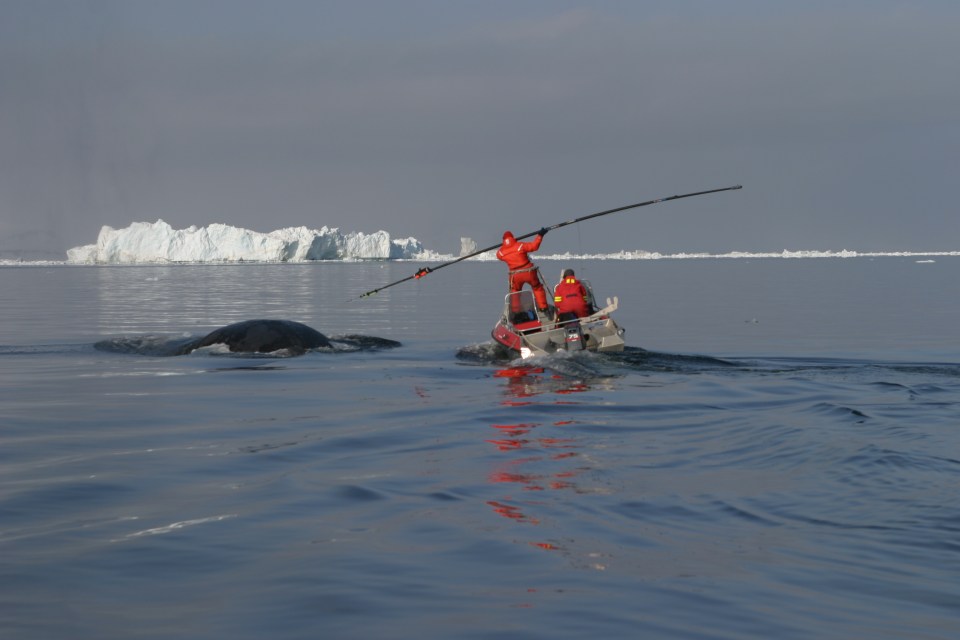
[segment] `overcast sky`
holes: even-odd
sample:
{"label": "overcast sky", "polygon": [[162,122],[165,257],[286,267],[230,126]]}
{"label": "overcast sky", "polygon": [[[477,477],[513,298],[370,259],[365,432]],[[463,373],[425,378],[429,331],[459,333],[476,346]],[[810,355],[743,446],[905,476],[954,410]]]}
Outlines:
{"label": "overcast sky", "polygon": [[433,250],[456,253],[461,235],[491,245],[507,227],[518,234],[601,210],[668,195],[741,184],[745,189],[620,213],[551,234],[543,251],[777,251],[782,249],[959,250],[960,226],[955,188],[960,184],[960,3],[953,0],[714,1],[414,0],[396,1],[0,0],[0,248],[56,250],[94,242],[101,227],[164,219],[177,228],[220,222],[262,231],[301,225],[417,237]]}

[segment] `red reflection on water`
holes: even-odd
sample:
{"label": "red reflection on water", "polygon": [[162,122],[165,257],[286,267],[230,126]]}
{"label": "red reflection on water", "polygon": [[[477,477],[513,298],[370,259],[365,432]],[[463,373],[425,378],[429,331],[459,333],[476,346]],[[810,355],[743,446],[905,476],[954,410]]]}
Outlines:
{"label": "red reflection on water", "polygon": [[539,524],[538,520],[531,518],[524,514],[520,508],[516,506],[497,501],[487,501],[487,504],[493,507],[494,511],[500,515],[506,518],[518,521],[528,522],[532,524]]}
{"label": "red reflection on water", "polygon": [[493,428],[500,430],[507,435],[512,436],[516,436],[525,435],[538,426],[538,423],[519,423],[517,424],[504,424],[506,425],[496,424],[492,425]]}
{"label": "red reflection on water", "polygon": [[[489,473],[488,479],[491,483],[517,485],[522,491],[541,492],[555,490],[578,490],[573,479],[586,468],[566,468],[558,470],[541,470],[544,464],[550,465],[576,457],[579,453],[571,451],[550,455],[536,455],[536,451],[544,451],[555,448],[576,448],[576,440],[568,438],[527,438],[523,439],[506,439],[486,440],[496,446],[499,451],[510,452],[523,449],[535,454],[519,458],[511,457]],[[499,501],[487,501],[499,515],[517,521],[539,524],[538,519],[528,517],[511,496],[505,496]],[[491,425],[502,432],[506,431],[528,433],[538,425]]]}
{"label": "red reflection on water", "polygon": [[574,443],[575,439],[565,438],[540,438],[536,440],[546,448],[574,448],[575,445],[567,444],[568,443]]}
{"label": "red reflection on water", "polygon": [[[574,478],[590,467],[570,467],[554,468],[579,455],[577,450],[580,446],[577,439],[563,436],[558,429],[564,426],[575,424],[576,420],[561,420],[548,424],[529,422],[491,425],[498,437],[485,440],[505,455],[504,461],[491,471],[487,480],[494,484],[512,485],[525,492],[544,492],[564,490],[579,491]],[[543,368],[519,366],[499,370],[493,375],[506,381],[504,406],[526,406],[544,403],[542,397],[539,402],[527,399],[546,394],[563,395],[587,391],[589,387],[583,382],[570,380],[560,375],[543,376]],[[528,515],[524,510],[537,502],[519,501],[508,495],[487,502],[497,514],[516,522],[539,524],[539,520]],[[541,549],[556,550],[556,546],[548,542],[531,542]],[[555,399],[547,403],[557,405],[575,403]],[[526,454],[518,458],[517,451],[522,451]]]}
{"label": "red reflection on water", "polygon": [[[494,377],[507,379],[506,394],[508,398],[501,403],[507,406],[524,406],[532,403],[529,398],[547,393],[562,395],[585,392],[590,388],[588,384],[579,380],[572,380],[562,375],[556,374],[545,376],[543,367],[515,366],[494,371]],[[575,404],[571,401],[564,401],[557,399],[552,404]]]}
{"label": "red reflection on water", "polygon": [[495,445],[502,451],[506,451],[512,449],[518,449],[523,447],[526,441],[518,440],[486,440],[486,441]]}
{"label": "red reflection on water", "polygon": [[[536,390],[530,387],[528,378],[533,378],[538,379],[540,374],[544,373],[544,369],[524,366],[520,366],[497,370],[493,376],[500,378],[506,378],[508,382],[508,395],[513,398],[527,398],[535,395]],[[503,404],[519,406],[523,403],[508,400]]]}
{"label": "red reflection on water", "polygon": [[519,378],[527,376],[531,374],[542,374],[545,370],[542,368],[538,368],[522,366],[497,370],[494,374],[495,377],[512,378]]}
{"label": "red reflection on water", "polygon": [[502,451],[525,448],[531,445],[538,445],[545,449],[568,448],[576,448],[575,439],[567,438],[539,437],[535,438],[522,436],[530,436],[532,431],[540,425],[536,423],[519,423],[517,424],[496,424],[490,425],[500,433],[509,437],[500,439],[489,439],[485,441],[497,446]]}
{"label": "red reflection on water", "polygon": [[544,542],[537,542],[535,543],[531,543],[531,545],[542,549],[549,550],[557,550],[560,548],[552,543]]}

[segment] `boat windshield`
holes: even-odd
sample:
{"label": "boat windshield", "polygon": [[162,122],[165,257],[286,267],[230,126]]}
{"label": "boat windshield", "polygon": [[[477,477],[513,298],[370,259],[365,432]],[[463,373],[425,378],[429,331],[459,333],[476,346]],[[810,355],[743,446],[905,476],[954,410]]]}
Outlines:
{"label": "boat windshield", "polygon": [[593,291],[592,286],[589,281],[585,280],[580,280],[581,284],[583,285],[585,290],[587,294],[586,299],[587,304],[590,309],[596,309],[597,307]]}
{"label": "boat windshield", "polygon": [[506,316],[514,323],[537,319],[535,300],[532,290],[528,289],[520,290],[522,291],[510,293],[505,296],[505,304],[504,311]]}

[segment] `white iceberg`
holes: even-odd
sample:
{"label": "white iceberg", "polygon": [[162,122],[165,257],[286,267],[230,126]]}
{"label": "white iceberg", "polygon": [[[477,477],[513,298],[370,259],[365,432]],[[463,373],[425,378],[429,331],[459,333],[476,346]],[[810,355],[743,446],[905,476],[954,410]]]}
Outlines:
{"label": "white iceberg", "polygon": [[460,256],[466,256],[475,253],[477,250],[477,245],[475,241],[471,238],[467,237],[460,237],[461,243]]}
{"label": "white iceberg", "polygon": [[118,230],[104,225],[99,234],[97,243],[73,248],[67,251],[67,262],[75,264],[103,264],[245,262],[299,262],[317,260],[357,260],[426,258],[431,255],[416,238],[393,240],[388,232],[381,230],[371,234],[359,233],[342,233],[336,228],[310,229],[302,226],[281,229],[265,233],[215,223],[204,227],[191,226],[185,229],[174,229],[162,219],[153,223],[137,222]]}

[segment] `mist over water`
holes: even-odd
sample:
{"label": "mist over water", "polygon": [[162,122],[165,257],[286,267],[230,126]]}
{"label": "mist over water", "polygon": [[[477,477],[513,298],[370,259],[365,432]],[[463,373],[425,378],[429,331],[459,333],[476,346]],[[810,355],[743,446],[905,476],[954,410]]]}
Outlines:
{"label": "mist over water", "polygon": [[[503,265],[470,261],[357,301],[358,294],[414,273],[411,262],[115,267],[0,267],[0,493],[0,632],[5,638],[204,637],[556,637],[807,638],[811,637],[954,638],[960,629],[956,489],[960,480],[957,425],[960,385],[958,257],[943,256],[930,263],[898,257],[804,260],[539,261],[551,284],[564,266],[574,266],[601,298],[617,294],[629,349],[618,355],[564,354],[522,362],[502,357],[488,338],[506,292]],[[251,317],[302,321],[327,335],[363,334],[401,341],[396,349],[314,352],[288,359],[202,353],[173,357],[101,351],[92,346],[102,340],[184,340]]]}

